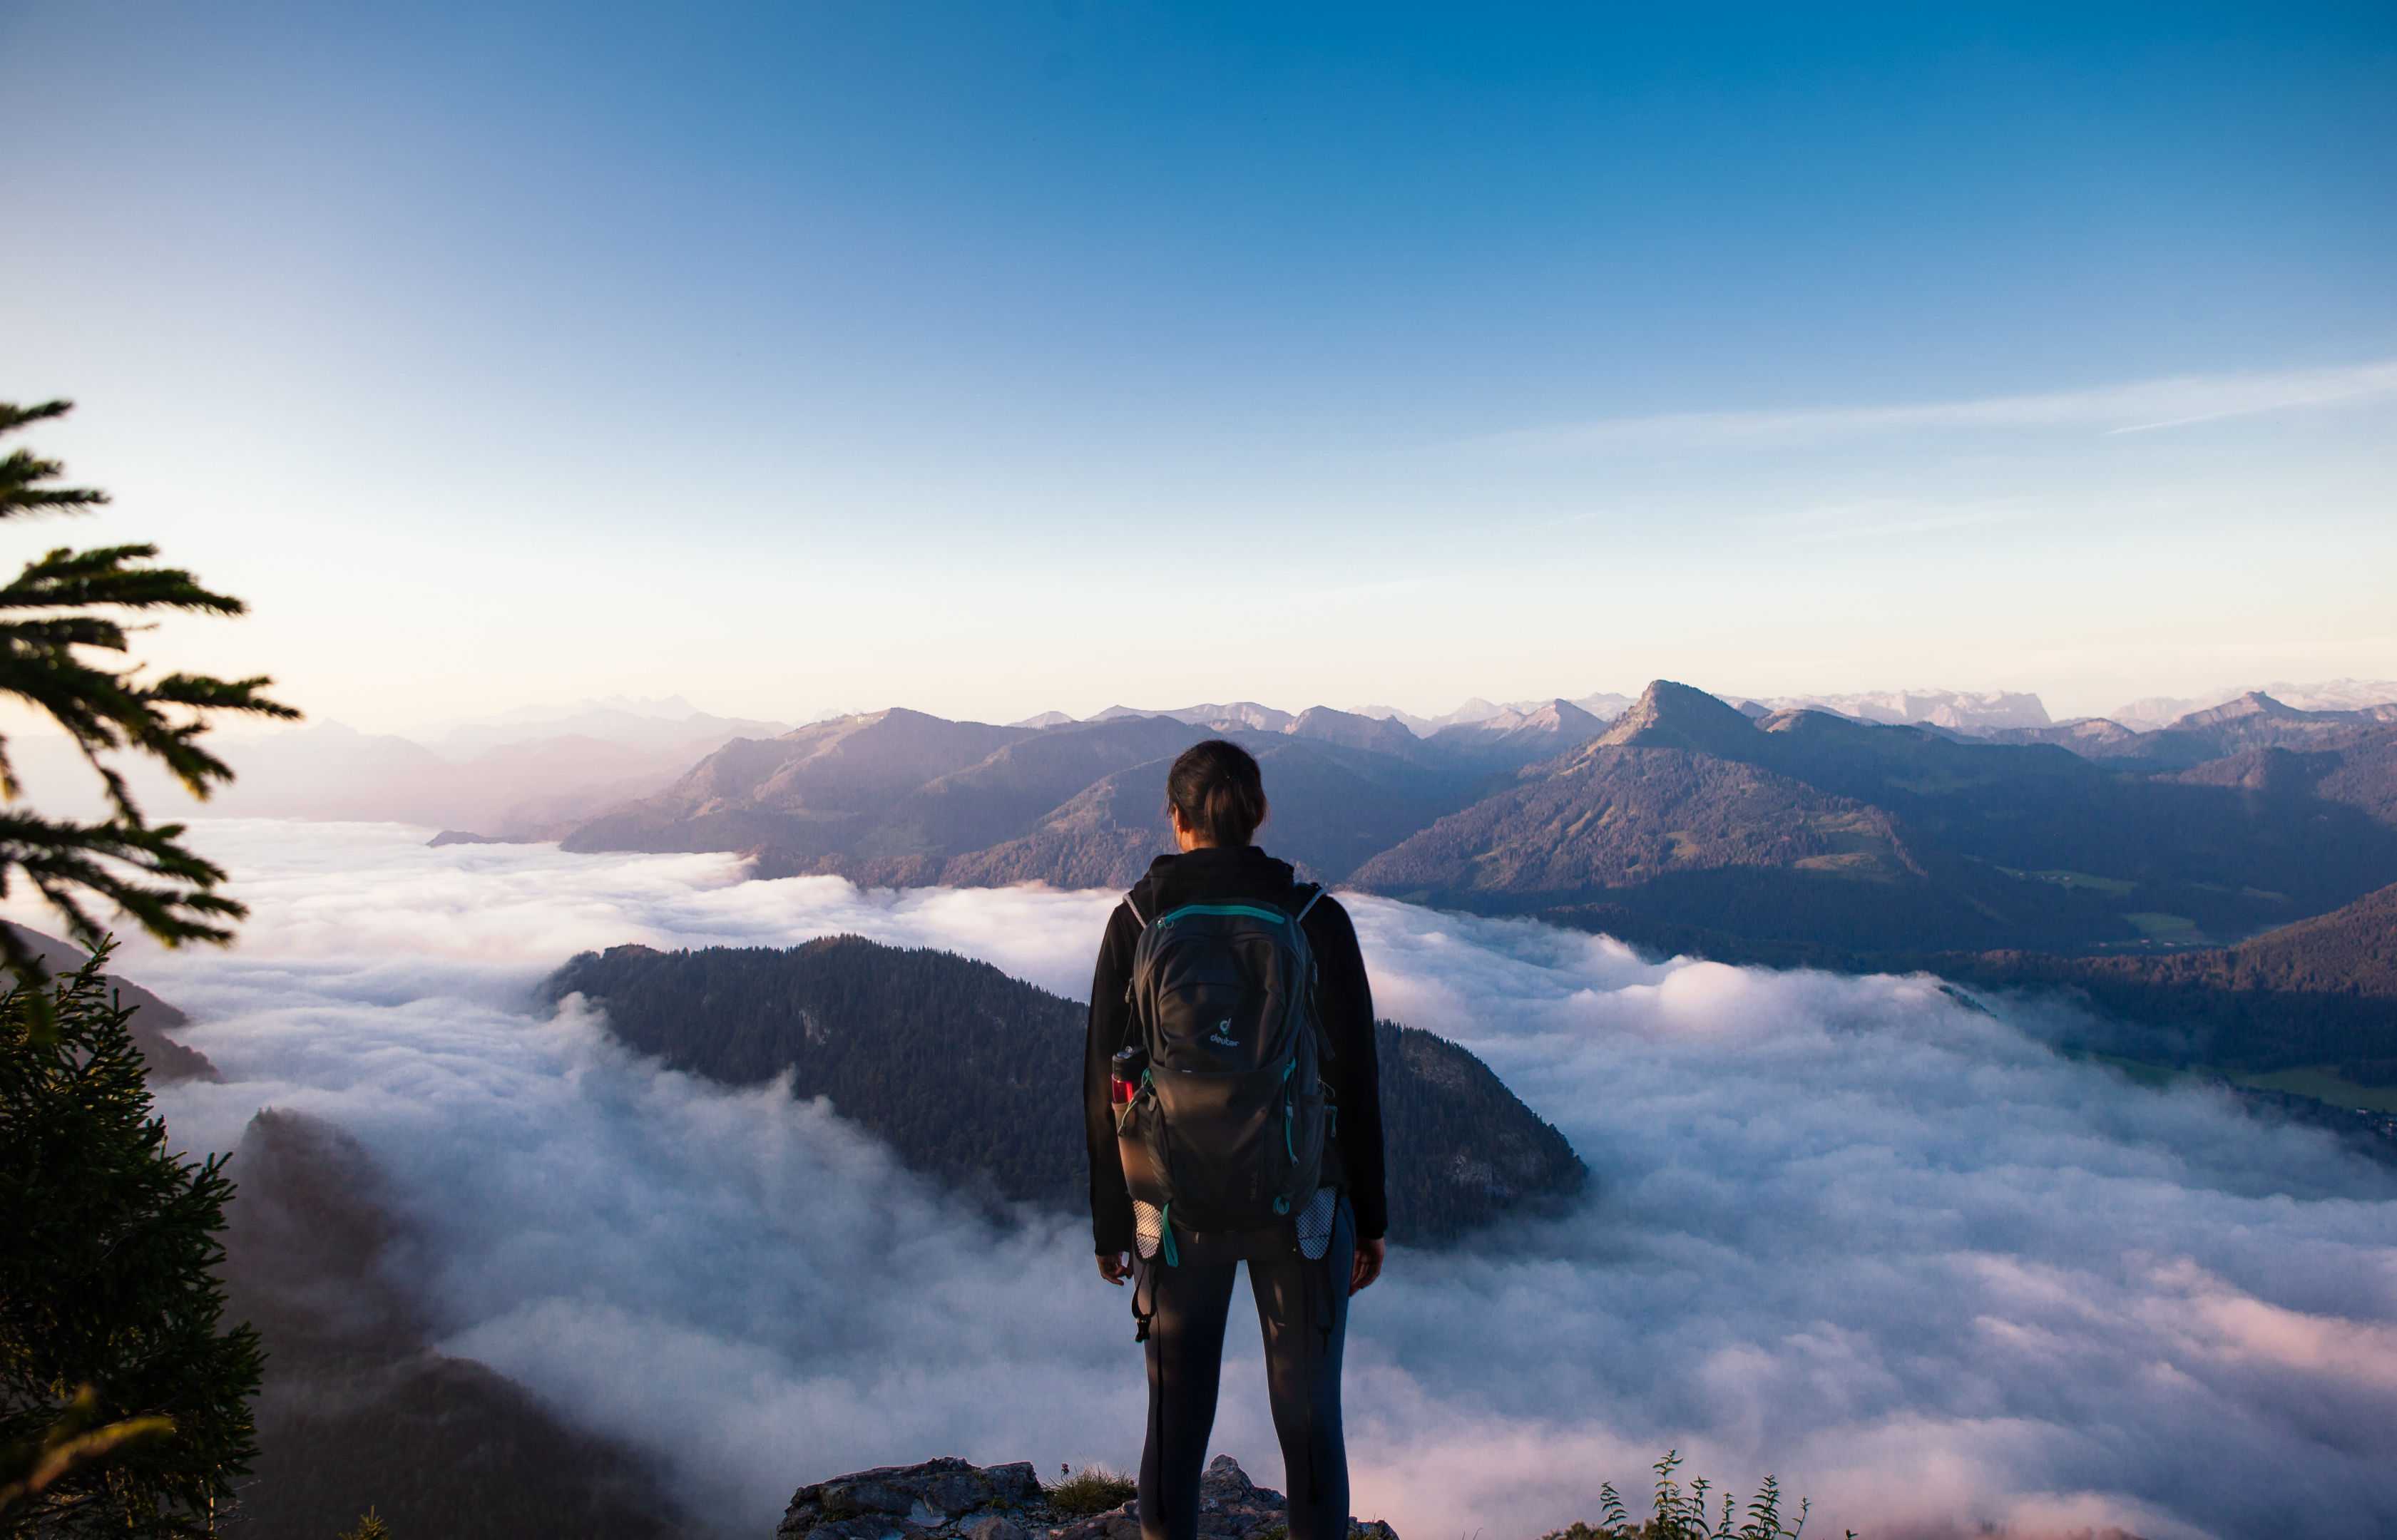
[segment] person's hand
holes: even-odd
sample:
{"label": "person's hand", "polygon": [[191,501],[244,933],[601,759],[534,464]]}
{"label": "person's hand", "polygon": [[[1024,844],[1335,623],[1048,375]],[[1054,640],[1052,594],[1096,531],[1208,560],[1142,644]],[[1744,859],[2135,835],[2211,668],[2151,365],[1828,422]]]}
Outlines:
{"label": "person's hand", "polygon": [[1096,1258],[1099,1274],[1108,1283],[1120,1286],[1129,1281],[1132,1275],[1131,1258],[1128,1254],[1120,1252],[1105,1253],[1098,1253]]}
{"label": "person's hand", "polygon": [[1382,1237],[1357,1241],[1352,1267],[1350,1293],[1354,1294],[1371,1285],[1381,1275],[1386,1259],[1386,1242]]}

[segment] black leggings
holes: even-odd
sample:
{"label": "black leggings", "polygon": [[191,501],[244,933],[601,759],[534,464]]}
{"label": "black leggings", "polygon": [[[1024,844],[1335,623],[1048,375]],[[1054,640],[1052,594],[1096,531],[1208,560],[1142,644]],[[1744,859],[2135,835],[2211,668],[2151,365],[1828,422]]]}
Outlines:
{"label": "black leggings", "polygon": [[[1341,1373],[1355,1235],[1353,1213],[1342,1198],[1325,1256],[1306,1260],[1286,1240],[1247,1261],[1262,1330],[1273,1419],[1285,1463],[1291,1540],[1346,1540],[1349,1493],[1341,1410]],[[1150,1416],[1138,1484],[1142,1540],[1195,1540],[1200,1480],[1216,1406],[1226,1319],[1239,1260],[1197,1261],[1185,1247],[1178,1267],[1152,1259],[1136,1262],[1136,1281],[1154,1311],[1146,1345]]]}

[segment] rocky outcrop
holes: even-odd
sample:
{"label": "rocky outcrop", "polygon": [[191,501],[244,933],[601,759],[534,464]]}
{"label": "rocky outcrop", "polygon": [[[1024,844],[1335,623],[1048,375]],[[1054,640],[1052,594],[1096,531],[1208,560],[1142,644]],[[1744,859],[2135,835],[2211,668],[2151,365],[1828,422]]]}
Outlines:
{"label": "rocky outcrop", "polygon": [[[1051,1507],[1031,1464],[1020,1462],[981,1468],[954,1457],[850,1473],[798,1489],[777,1532],[777,1540],[1139,1540],[1137,1500],[1093,1514],[1064,1513]],[[1202,1478],[1198,1533],[1206,1540],[1286,1540],[1288,1506],[1282,1494],[1255,1485],[1230,1455],[1218,1455]],[[1398,1540],[1388,1523],[1350,1520],[1351,1540]]]}
{"label": "rocky outcrop", "polygon": [[879,1467],[843,1475],[798,1489],[777,1532],[778,1540],[915,1540],[921,1536],[959,1536],[966,1540],[1026,1540],[1036,1530],[1045,1534],[1056,1520],[1032,1465],[1026,1461],[978,1468],[961,1458],[944,1457],[911,1466]]}

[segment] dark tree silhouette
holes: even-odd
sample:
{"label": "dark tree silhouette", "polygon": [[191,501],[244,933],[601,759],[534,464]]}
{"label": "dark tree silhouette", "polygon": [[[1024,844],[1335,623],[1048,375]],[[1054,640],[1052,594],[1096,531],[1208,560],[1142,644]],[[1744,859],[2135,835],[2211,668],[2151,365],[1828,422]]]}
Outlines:
{"label": "dark tree silhouette", "polygon": [[[15,805],[22,792],[4,737],[0,741],[0,897],[21,877],[65,918],[74,941],[95,948],[105,936],[89,908],[95,899],[115,908],[165,944],[227,941],[244,906],[216,890],[225,874],[185,846],[181,823],[149,824],[110,756],[122,751],[154,759],[199,799],[234,774],[199,742],[218,712],[295,720],[299,712],[264,696],[265,677],[230,680],[178,671],[146,678],[140,663],[122,664],[137,617],[176,611],[231,617],[245,613],[243,602],[203,587],[190,571],[152,564],[157,548],[144,543],[56,549],[31,562],[0,591],[0,690],[48,717],[69,736],[104,787],[112,816],[93,823],[48,817]],[[58,485],[62,466],[20,447],[0,458],[0,520],[90,511],[109,500],[99,489]],[[33,1013],[34,1039],[47,1034],[46,967],[12,931],[0,927],[0,962],[15,973]],[[30,406],[0,402],[0,436],[65,414],[71,403],[53,401]]]}
{"label": "dark tree silhouette", "polygon": [[25,987],[0,997],[0,1230],[8,1240],[0,1249],[0,1533],[162,1536],[210,1533],[256,1452],[249,1401],[261,1382],[259,1335],[248,1326],[226,1327],[218,1270],[230,1183],[219,1156],[193,1163],[168,1149],[166,1123],[154,1114],[141,1059],[105,982],[105,946],[75,973],[56,981],[48,1039],[35,1042]]}

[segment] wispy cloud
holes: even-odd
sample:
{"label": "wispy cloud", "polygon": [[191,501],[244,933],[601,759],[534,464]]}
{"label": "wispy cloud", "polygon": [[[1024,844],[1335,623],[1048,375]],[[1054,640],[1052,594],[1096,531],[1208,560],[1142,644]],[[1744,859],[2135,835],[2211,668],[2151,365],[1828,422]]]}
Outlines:
{"label": "wispy cloud", "polygon": [[2107,435],[2153,431],[2246,416],[2317,407],[2397,394],[2397,359],[2335,367],[2275,372],[2178,376],[2082,390],[1895,405],[1863,405],[1814,408],[1685,413],[1609,418],[1508,431],[1474,441],[1479,446],[1533,456],[1560,456],[1600,451],[1802,447],[1856,438],[1981,429],[2078,429]]}
{"label": "wispy cloud", "polygon": [[2023,522],[2040,515],[2042,505],[2030,499],[2012,498],[1953,504],[1887,498],[1812,507],[1755,516],[1748,522],[1763,544],[1784,546],[1807,546],[1855,540],[1890,538]]}

